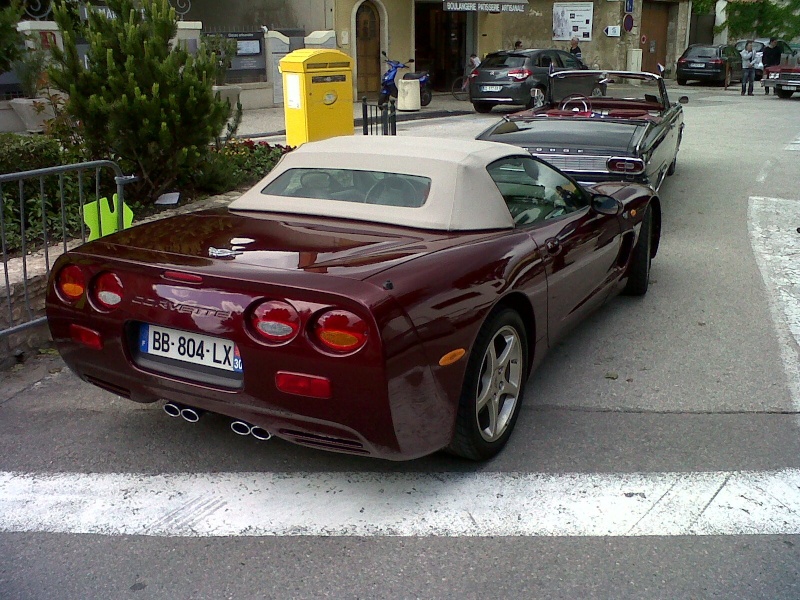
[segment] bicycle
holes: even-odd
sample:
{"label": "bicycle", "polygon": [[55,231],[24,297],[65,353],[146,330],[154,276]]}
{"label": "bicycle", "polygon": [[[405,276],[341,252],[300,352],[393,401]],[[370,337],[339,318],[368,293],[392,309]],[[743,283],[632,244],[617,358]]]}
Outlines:
{"label": "bicycle", "polygon": [[469,99],[469,78],[465,76],[458,76],[453,82],[451,88],[451,92],[454,98],[459,101],[465,101]]}

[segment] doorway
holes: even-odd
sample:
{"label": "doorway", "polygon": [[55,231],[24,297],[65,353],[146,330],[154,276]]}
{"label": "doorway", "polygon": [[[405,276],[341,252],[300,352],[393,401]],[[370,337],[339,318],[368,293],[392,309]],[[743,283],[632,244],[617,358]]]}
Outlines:
{"label": "doorway", "polygon": [[432,86],[437,90],[449,90],[452,82],[455,78],[463,75],[469,54],[474,51],[475,45],[474,39],[470,39],[469,31],[474,34],[474,12],[443,11],[442,3],[415,2],[415,70],[427,70],[432,74]]}
{"label": "doorway", "polygon": [[371,0],[367,0],[360,5],[356,14],[357,76],[357,94],[377,94],[380,89],[381,67],[380,54],[380,20],[377,8]]}
{"label": "doorway", "polygon": [[642,5],[640,49],[642,49],[642,70],[658,74],[658,64],[667,65],[667,36],[669,21],[669,16],[671,4],[666,2],[650,2],[644,1]]}

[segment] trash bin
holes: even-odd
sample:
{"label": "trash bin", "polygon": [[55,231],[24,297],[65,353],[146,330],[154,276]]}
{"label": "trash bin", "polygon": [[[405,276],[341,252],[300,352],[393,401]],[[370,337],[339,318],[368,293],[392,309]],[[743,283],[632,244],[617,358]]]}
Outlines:
{"label": "trash bin", "polygon": [[353,91],[352,82],[352,59],[342,51],[326,49],[300,49],[290,53],[280,60],[279,65],[283,80],[284,108],[287,145],[297,146],[309,141],[319,140],[341,135],[354,135]]}
{"label": "trash bin", "polygon": [[421,103],[420,98],[420,84],[419,80],[408,80],[399,78],[395,80],[398,91],[397,105],[396,108],[400,111],[416,111],[420,110]]}

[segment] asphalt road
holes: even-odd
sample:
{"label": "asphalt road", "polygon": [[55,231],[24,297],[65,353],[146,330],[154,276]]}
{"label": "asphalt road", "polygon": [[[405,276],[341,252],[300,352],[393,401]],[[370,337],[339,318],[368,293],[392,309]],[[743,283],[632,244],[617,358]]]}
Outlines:
{"label": "asphalt road", "polygon": [[[763,243],[753,243],[754,223],[784,223],[753,197],[799,202],[800,98],[740,97],[738,90],[690,86],[677,90],[690,96],[677,171],[661,188],[664,218],[662,244],[652,269],[652,286],[645,298],[617,298],[608,303],[556,347],[529,382],[520,420],[508,446],[494,461],[475,465],[440,454],[403,464],[317,452],[276,440],[265,443],[232,435],[224,418],[209,415],[194,426],[165,416],[159,406],[138,406],[76,380],[54,356],[44,355],[0,380],[0,473],[57,474],[126,474],[132,479],[169,474],[246,473],[391,475],[405,478],[433,474],[447,481],[460,477],[596,474],[599,478],[641,473],[771,472],[800,469],[796,338],[780,319],[798,314],[794,290],[766,279],[759,266],[787,263],[780,248],[769,250],[770,227],[761,232]],[[477,535],[241,535],[217,536],[55,532],[43,526],[0,532],[0,599],[118,598],[796,598],[800,597],[800,536],[759,530],[746,535],[493,535],[490,528]],[[398,124],[399,133],[471,138],[498,117],[494,114]]]}

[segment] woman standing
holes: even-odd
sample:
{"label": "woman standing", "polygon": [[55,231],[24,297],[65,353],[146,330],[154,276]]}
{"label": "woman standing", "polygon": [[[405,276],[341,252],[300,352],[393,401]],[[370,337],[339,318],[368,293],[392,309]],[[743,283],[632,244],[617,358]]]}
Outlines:
{"label": "woman standing", "polygon": [[743,51],[740,53],[742,58],[743,74],[741,85],[741,95],[745,95],[746,89],[749,96],[753,96],[753,92],[755,76],[755,68],[757,60],[756,54],[753,48],[753,44],[752,40],[748,40]]}

